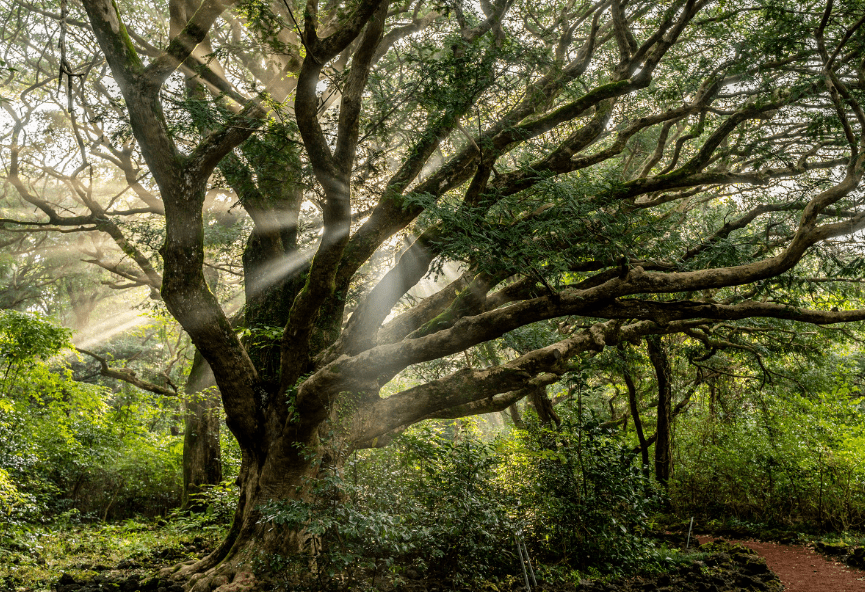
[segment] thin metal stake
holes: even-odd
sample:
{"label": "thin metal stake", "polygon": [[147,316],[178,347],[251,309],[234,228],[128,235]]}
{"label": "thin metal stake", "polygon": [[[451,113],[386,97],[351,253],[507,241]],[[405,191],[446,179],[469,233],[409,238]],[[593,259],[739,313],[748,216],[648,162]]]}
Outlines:
{"label": "thin metal stake", "polygon": [[689,544],[691,536],[694,519],[694,517],[692,516],[689,527],[688,535],[686,543],[686,551],[689,547]]}
{"label": "thin metal stake", "polygon": [[529,555],[526,543],[524,541],[522,542],[526,560],[526,562],[528,565],[531,578],[533,584],[536,589],[538,585],[532,565],[529,558]]}
{"label": "thin metal stake", "polygon": [[531,588],[525,564],[523,557],[523,552],[518,535],[515,534],[515,539],[516,543],[521,566],[524,576],[525,583],[527,592],[531,592]]}

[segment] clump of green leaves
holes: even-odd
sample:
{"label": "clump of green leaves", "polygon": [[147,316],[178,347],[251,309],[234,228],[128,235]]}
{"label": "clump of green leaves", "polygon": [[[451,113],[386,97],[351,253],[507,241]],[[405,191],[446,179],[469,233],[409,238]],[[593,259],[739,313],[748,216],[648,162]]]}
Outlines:
{"label": "clump of green leaves", "polygon": [[7,310],[0,312],[0,517],[0,547],[14,548],[19,544],[29,544],[33,528],[59,519],[101,520],[122,515],[162,513],[179,501],[180,442],[150,428],[155,411],[150,396],[127,388],[115,394],[102,387],[74,380],[69,365],[70,331],[41,316]]}
{"label": "clump of green leaves", "polygon": [[403,437],[390,449],[366,455],[362,462],[356,457],[341,471],[325,471],[319,479],[307,484],[309,499],[274,501],[261,507],[262,522],[293,532],[302,531],[307,540],[307,554],[292,557],[272,556],[261,559],[272,572],[282,568],[288,579],[306,573],[314,562],[314,581],[306,582],[310,589],[357,589],[361,581],[374,585],[377,578],[399,579],[408,570],[425,577],[444,580],[460,588],[510,572],[516,564],[510,546],[514,526],[509,518],[507,496],[495,480],[496,455],[493,448],[474,437],[453,440],[449,435],[420,429]]}
{"label": "clump of green leaves", "polygon": [[182,510],[176,510],[169,516],[173,527],[183,532],[198,533],[221,533],[227,525],[231,524],[237,505],[239,493],[233,480],[225,480],[218,484],[207,486],[203,486],[201,490],[190,495],[191,505],[196,511]]}
{"label": "clump of green leaves", "polygon": [[[707,524],[713,520],[721,527],[760,532],[766,528],[827,531],[857,530],[865,527],[865,470],[861,462],[861,452],[865,437],[861,395],[857,386],[843,383],[839,377],[831,390],[814,393],[793,393],[774,386],[757,393],[737,393],[742,400],[735,408],[722,402],[712,409],[695,411],[679,424],[679,446],[688,453],[682,455],[671,489],[672,502],[681,515],[696,515]],[[819,384],[819,376],[810,376],[798,369],[797,378],[813,387]]]}
{"label": "clump of green leaves", "polygon": [[647,528],[649,517],[658,507],[661,499],[657,485],[636,466],[633,453],[617,439],[611,430],[602,427],[595,421],[581,422],[578,417],[566,415],[561,425],[553,427],[530,423],[528,431],[519,435],[510,453],[508,477],[522,503],[521,510],[526,522],[526,535],[545,562],[563,563],[581,570],[595,570],[600,573],[618,575],[644,569],[650,561],[654,546]]}
{"label": "clump of green leaves", "polygon": [[456,589],[476,589],[484,582],[502,581],[521,573],[514,537],[524,540],[540,573],[552,573],[550,566],[565,566],[568,573],[607,575],[658,568],[658,554],[647,533],[648,516],[659,503],[658,489],[633,463],[633,455],[607,430],[569,418],[557,430],[534,424],[529,431],[516,431],[485,442],[471,422],[425,425],[410,430],[385,449],[355,454],[340,470],[323,471],[318,479],[306,484],[307,498],[272,502],[259,507],[262,523],[305,537],[307,552],[296,556],[264,556],[259,559],[266,571],[286,573],[286,584],[295,589],[313,564],[314,581],[305,582],[309,589],[358,589],[386,578],[392,583],[408,576],[441,581]]}

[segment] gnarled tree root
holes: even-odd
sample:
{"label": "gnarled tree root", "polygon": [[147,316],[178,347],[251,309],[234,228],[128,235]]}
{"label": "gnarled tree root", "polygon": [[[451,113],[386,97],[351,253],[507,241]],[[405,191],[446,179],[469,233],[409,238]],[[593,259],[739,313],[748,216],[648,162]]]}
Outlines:
{"label": "gnarled tree root", "polygon": [[251,592],[256,589],[257,580],[252,572],[246,571],[234,571],[230,569],[221,569],[217,568],[205,573],[199,573],[190,578],[188,582],[187,589],[191,592]]}
{"label": "gnarled tree root", "polygon": [[161,570],[160,577],[167,578],[184,583],[187,592],[252,592],[259,589],[257,586],[258,582],[254,574],[247,569],[243,569],[233,562],[221,562],[213,558],[216,553],[196,562],[186,562]]}

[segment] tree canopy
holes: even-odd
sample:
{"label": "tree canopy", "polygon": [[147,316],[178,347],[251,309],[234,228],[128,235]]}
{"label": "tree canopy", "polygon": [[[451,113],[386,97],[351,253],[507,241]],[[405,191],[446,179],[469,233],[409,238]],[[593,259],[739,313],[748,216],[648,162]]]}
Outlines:
{"label": "tree canopy", "polygon": [[[260,520],[261,503],[304,496],[307,478],[343,463],[352,450],[384,445],[410,425],[429,418],[457,418],[503,409],[526,397],[546,398],[545,387],[578,370],[588,356],[654,335],[685,334],[702,346],[706,357],[727,346],[749,347],[729,335],[754,330],[756,317],[819,325],[865,320],[860,307],[865,72],[862,2],[710,1],[170,1],[168,5],[85,0],[75,3],[5,3],[4,173],[8,190],[25,208],[13,209],[2,219],[4,234],[86,234],[79,246],[112,288],[146,287],[183,328],[214,372],[228,423],[242,450],[241,499],[229,538],[217,551],[183,573],[207,572],[195,589],[206,590],[241,567],[252,540],[265,549],[305,545],[300,533],[285,537],[265,529]],[[404,387],[395,379],[418,365],[441,361],[432,378]],[[481,351],[499,339],[507,346],[466,363],[468,351]],[[656,336],[652,364],[663,374],[663,351]]]}

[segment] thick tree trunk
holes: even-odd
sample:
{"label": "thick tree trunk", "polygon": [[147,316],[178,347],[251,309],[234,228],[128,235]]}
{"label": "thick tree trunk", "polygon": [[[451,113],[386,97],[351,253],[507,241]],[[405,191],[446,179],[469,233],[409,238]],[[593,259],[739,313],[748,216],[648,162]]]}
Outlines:
{"label": "thick tree trunk", "polygon": [[655,473],[657,481],[666,486],[670,476],[672,465],[671,442],[671,371],[669,359],[659,336],[650,336],[646,341],[651,362],[655,370],[658,387],[657,424],[655,448]]}
{"label": "thick tree trunk", "polygon": [[195,494],[199,493],[204,486],[221,483],[222,477],[219,414],[221,403],[212,371],[200,353],[196,352],[186,387],[186,395],[184,403],[185,413],[184,421],[185,425],[183,456],[183,487],[182,508],[194,510],[199,509],[200,505],[196,503]]}
{"label": "thick tree trunk", "polygon": [[272,562],[300,554],[311,556],[314,542],[302,529],[264,519],[262,511],[266,505],[272,507],[291,500],[311,501],[311,486],[327,471],[341,470],[342,461],[348,454],[345,449],[335,453],[333,443],[324,445],[319,438],[320,429],[298,429],[296,432],[309,434],[306,440],[282,438],[269,447],[265,458],[258,459],[249,454],[244,455],[238,483],[240,487],[240,498],[229,534],[217,550],[197,563],[177,566],[164,571],[162,575],[167,576],[171,571],[176,579],[187,579],[187,589],[193,592],[227,592],[239,590],[270,590],[270,582],[258,579],[275,571]]}

